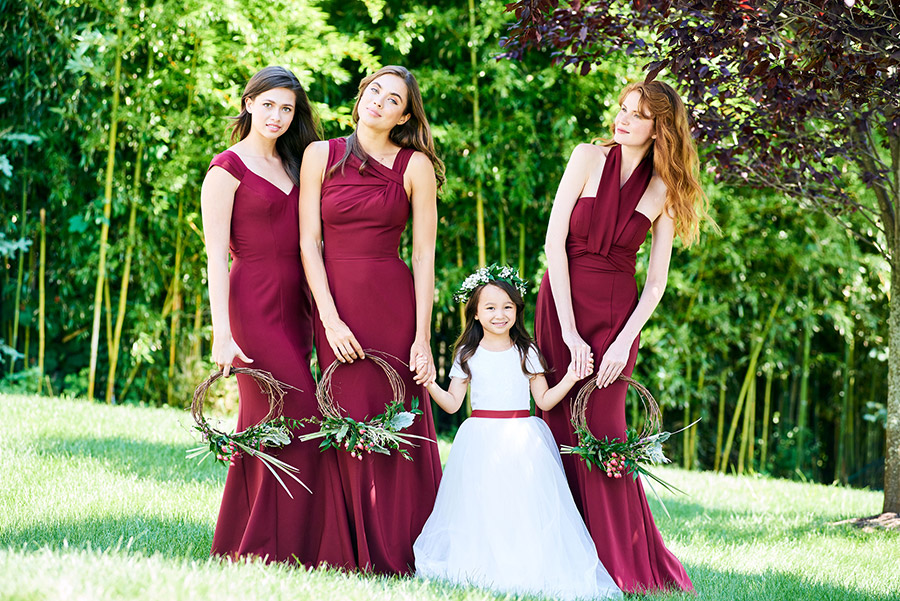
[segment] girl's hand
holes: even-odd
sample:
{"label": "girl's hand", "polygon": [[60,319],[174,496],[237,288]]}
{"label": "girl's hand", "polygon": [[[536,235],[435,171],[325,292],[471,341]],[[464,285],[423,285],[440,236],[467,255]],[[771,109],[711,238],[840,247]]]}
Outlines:
{"label": "girl's hand", "polygon": [[563,332],[563,339],[570,351],[571,360],[574,364],[574,370],[578,380],[582,379],[588,376],[592,373],[593,361],[593,354],[590,347],[580,336],[576,331]]}
{"label": "girl's hand", "polygon": [[361,346],[348,326],[341,320],[337,318],[327,324],[323,323],[327,340],[337,360],[343,363],[351,363],[356,359],[364,359],[365,355]]}
{"label": "girl's hand", "polygon": [[223,372],[223,376],[227,378],[230,374],[231,369],[234,359],[237,358],[246,363],[251,363],[254,361],[246,356],[231,336],[224,337],[220,339],[214,336],[211,358]]}
{"label": "girl's hand", "polygon": [[415,371],[414,382],[420,386],[436,379],[436,372],[431,351],[430,345],[423,341],[416,339],[410,349],[410,359],[409,361],[410,371]]}
{"label": "girl's hand", "polygon": [[596,382],[598,388],[604,388],[616,381],[619,376],[623,371],[628,360],[631,348],[630,344],[626,345],[617,338],[609,347],[603,357],[597,372],[597,378]]}
{"label": "girl's hand", "polygon": [[[574,360],[570,362],[564,378],[568,378],[573,387],[579,380],[583,379],[578,376],[576,365]],[[589,358],[588,363],[588,372],[589,374],[593,372],[593,362],[592,358]]]}

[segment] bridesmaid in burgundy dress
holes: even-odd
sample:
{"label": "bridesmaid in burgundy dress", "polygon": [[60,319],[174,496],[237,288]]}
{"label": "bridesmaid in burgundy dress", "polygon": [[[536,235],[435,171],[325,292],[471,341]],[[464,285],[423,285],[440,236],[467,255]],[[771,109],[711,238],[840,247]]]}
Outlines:
{"label": "bridesmaid in burgundy dress", "polygon": [[[436,154],[418,86],[413,76],[403,67],[387,66],[362,81],[352,116],[358,127],[350,137],[312,143],[305,153],[301,172],[300,241],[303,263],[318,312],[315,335],[318,362],[323,369],[336,360],[349,364],[334,372],[333,389],[336,401],[358,420],[382,413],[392,393],[381,368],[364,359],[363,349],[376,349],[396,356],[393,366],[405,380],[407,408],[412,397],[418,397],[423,413],[407,431],[435,439],[430,401],[422,385],[435,375],[430,346],[430,324],[433,300],[437,185],[443,181],[443,166]],[[374,572],[403,574],[411,571],[414,564],[412,547],[433,507],[441,471],[437,446],[423,441],[419,447],[410,449],[411,463],[395,453],[390,456],[373,454],[360,461],[341,451],[337,456],[344,502],[331,508],[328,520],[343,527],[338,534],[348,552],[337,565]],[[398,254],[399,243],[411,213],[412,217],[412,273]]]}
{"label": "bridesmaid in burgundy dress", "polygon": [[[260,368],[300,390],[289,390],[284,398],[284,414],[297,419],[316,415],[315,386],[309,367],[312,344],[312,307],[301,264],[297,229],[299,172],[302,153],[307,144],[319,138],[308,99],[298,79],[282,67],[266,67],[251,78],[242,94],[242,109],[233,129],[233,137],[241,140],[212,160],[202,187],[201,200],[208,261],[209,293],[213,327],[213,359],[227,377],[232,365]],[[322,456],[314,445],[295,442],[272,454],[300,469],[299,477],[314,491],[312,495],[291,479],[283,478],[293,494],[292,500],[260,460],[242,455],[229,470],[211,553],[232,558],[248,555],[263,557],[268,561],[298,561],[311,566],[342,557],[338,542],[328,536],[328,524],[319,518],[329,501],[327,472],[337,472],[333,456]],[[238,374],[239,404],[238,431],[259,422],[269,410],[268,400],[251,377]],[[232,259],[230,273],[228,266],[229,249]]]}
{"label": "bridesmaid in burgundy dress", "polygon": [[[627,384],[616,379],[622,373],[631,375],[637,357],[640,331],[658,304],[666,284],[673,241],[676,234],[688,245],[696,239],[704,199],[696,174],[698,162],[683,103],[671,86],[656,81],[627,86],[620,97],[621,108],[614,123],[614,141],[600,146],[581,144],[575,149],[562,178],[551,213],[546,240],[549,268],[541,283],[536,310],[536,339],[551,368],[547,383],[554,385],[572,359],[581,378],[589,376],[589,358],[601,357],[596,377],[599,389],[590,397],[587,421],[595,437],[625,438],[625,407]],[[619,587],[626,592],[671,589],[694,590],[680,562],[666,548],[652,518],[640,480],[608,478],[601,470],[588,470],[584,462],[568,454],[563,459],[569,481],[601,560]],[[559,444],[575,445],[570,403],[564,402],[542,414]],[[636,254],[651,229],[652,239],[646,283],[640,296],[634,279]]]}

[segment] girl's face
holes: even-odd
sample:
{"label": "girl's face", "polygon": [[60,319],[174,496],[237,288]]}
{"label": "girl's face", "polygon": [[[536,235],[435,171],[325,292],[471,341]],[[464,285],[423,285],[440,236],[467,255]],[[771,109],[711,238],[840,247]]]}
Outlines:
{"label": "girl's face", "polygon": [[475,318],[481,325],[486,335],[507,336],[510,330],[516,322],[517,312],[516,306],[508,294],[499,287],[488,284],[482,288],[478,300]]}
{"label": "girl's face", "polygon": [[635,90],[626,95],[615,119],[615,131],[614,138],[615,142],[622,145],[639,147],[647,145],[652,141],[654,133],[654,120],[652,116],[641,111],[639,107],[641,94]]}
{"label": "girl's face", "polygon": [[408,91],[405,81],[400,77],[390,73],[386,73],[372,81],[362,93],[358,106],[359,121],[375,129],[390,131],[395,126],[406,122],[412,116],[406,112]]}
{"label": "girl's face", "polygon": [[246,109],[252,115],[251,126],[253,131],[268,139],[276,139],[288,130],[294,115],[296,99],[296,93],[286,88],[273,88],[246,100]]}

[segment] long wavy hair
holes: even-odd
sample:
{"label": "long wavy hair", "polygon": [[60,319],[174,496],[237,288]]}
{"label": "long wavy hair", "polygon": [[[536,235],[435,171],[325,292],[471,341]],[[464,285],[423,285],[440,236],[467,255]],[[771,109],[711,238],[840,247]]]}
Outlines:
{"label": "long wavy hair", "polygon": [[543,372],[550,371],[545,360],[524,325],[524,301],[516,286],[504,280],[493,280],[474,289],[465,306],[465,328],[455,344],[455,354],[458,358],[460,366],[467,377],[471,379],[471,372],[468,366],[468,362],[475,353],[484,335],[484,329],[480,322],[475,319],[477,311],[479,298],[486,286],[494,286],[505,292],[512,301],[516,308],[516,319],[509,332],[510,337],[519,354],[523,373],[530,377],[537,374],[529,371],[526,359],[529,351],[532,347],[536,352]]}
{"label": "long wavy hair", "polygon": [[289,70],[280,66],[270,66],[262,69],[252,76],[245,87],[241,99],[241,112],[233,121],[231,143],[246,138],[250,131],[253,117],[246,109],[247,100],[255,98],[261,93],[277,88],[284,88],[293,91],[296,99],[293,118],[288,130],[276,139],[276,151],[281,159],[287,173],[294,184],[299,186],[299,178],[302,156],[308,144],[321,138],[318,121],[304,89],[296,76]]}
{"label": "long wavy hair", "polygon": [[[389,136],[391,141],[402,148],[413,148],[424,153],[433,164],[439,190],[445,181],[445,171],[444,164],[435,151],[432,133],[425,113],[423,100],[416,79],[406,67],[389,65],[364,78],[359,85],[357,98],[352,111],[352,120],[355,125],[359,120],[359,103],[364,92],[375,79],[386,74],[393,74],[404,80],[407,88],[407,103],[404,114],[409,114],[410,118],[404,123],[396,125],[390,132]],[[328,172],[326,177],[330,177],[339,170],[342,172],[351,153],[361,161],[359,172],[363,172],[370,158],[360,144],[355,131],[348,138],[344,156]]]}
{"label": "long wavy hair", "polygon": [[[699,180],[699,162],[697,150],[690,129],[690,125],[685,105],[676,91],[668,84],[655,80],[648,82],[638,82],[627,85],[618,97],[620,106],[629,93],[636,90],[640,95],[639,110],[652,116],[656,138],[647,152],[652,152],[654,171],[663,181],[667,189],[666,208],[674,218],[676,234],[687,247],[698,240],[700,220],[707,218],[707,198],[702,189]],[[616,143],[611,140],[603,140],[604,145],[610,146]],[[615,123],[611,129],[615,135]]]}

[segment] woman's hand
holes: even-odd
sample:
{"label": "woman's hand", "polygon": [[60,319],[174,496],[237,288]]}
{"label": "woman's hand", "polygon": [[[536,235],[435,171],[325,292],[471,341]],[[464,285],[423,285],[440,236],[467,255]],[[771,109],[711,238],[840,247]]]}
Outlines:
{"label": "woman's hand", "polygon": [[323,323],[327,341],[333,352],[337,360],[343,363],[351,363],[356,359],[364,359],[365,355],[361,346],[348,326],[341,320],[336,318],[328,323]]}
{"label": "woman's hand", "polygon": [[604,354],[597,372],[597,378],[596,382],[598,388],[604,388],[616,381],[624,369],[628,361],[631,348],[631,344],[627,344],[616,338]]}
{"label": "woman's hand", "polygon": [[416,339],[411,346],[409,363],[410,371],[415,372],[414,378],[414,382],[421,385],[426,384],[432,381],[436,378],[436,370],[434,364],[430,345],[422,340]]}
{"label": "woman's hand", "polygon": [[563,332],[563,340],[569,349],[572,362],[574,363],[574,372],[577,376],[577,379],[582,379],[588,376],[592,373],[593,361],[593,354],[590,347],[580,336],[577,331]]}
{"label": "woman's hand", "polygon": [[237,358],[246,363],[251,363],[254,361],[246,356],[231,336],[219,338],[214,336],[214,340],[212,350],[212,359],[223,372],[223,376],[227,378],[230,374],[231,369],[234,359]]}

